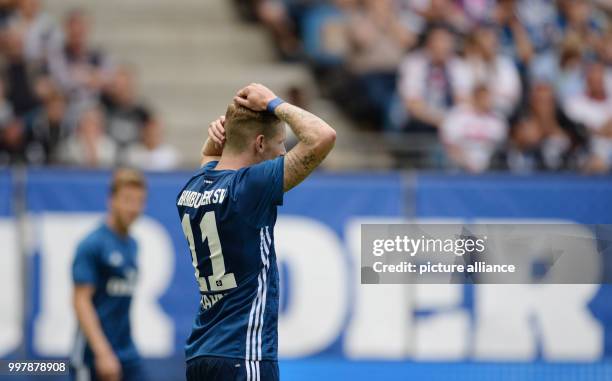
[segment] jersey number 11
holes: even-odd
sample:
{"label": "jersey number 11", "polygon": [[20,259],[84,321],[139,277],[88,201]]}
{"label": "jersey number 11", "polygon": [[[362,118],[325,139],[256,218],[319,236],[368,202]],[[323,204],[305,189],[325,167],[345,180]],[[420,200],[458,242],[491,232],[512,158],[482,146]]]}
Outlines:
{"label": "jersey number 11", "polygon": [[209,291],[206,280],[207,277],[211,291],[221,291],[237,287],[235,277],[233,273],[226,273],[225,264],[216,222],[214,211],[207,211],[204,215],[199,225],[203,244],[207,240],[210,253],[210,257],[213,273],[209,277],[200,276],[193,232],[191,226],[189,213],[184,214],[182,221],[182,225],[184,233],[187,238],[192,258],[192,264],[195,270],[195,275],[198,282],[200,291],[205,292]]}

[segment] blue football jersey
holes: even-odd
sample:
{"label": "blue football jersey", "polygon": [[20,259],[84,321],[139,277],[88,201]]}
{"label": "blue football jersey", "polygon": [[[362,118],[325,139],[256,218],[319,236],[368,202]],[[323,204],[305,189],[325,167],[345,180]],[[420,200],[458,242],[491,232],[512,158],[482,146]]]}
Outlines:
{"label": "blue football jersey", "polygon": [[[75,285],[92,285],[95,289],[93,297],[93,303],[104,333],[118,359],[125,362],[139,359],[131,334],[129,311],[137,278],[137,242],[131,237],[122,237],[110,229],[106,224],[102,224],[81,241],[78,247],[73,261],[72,270],[73,281]],[[81,330],[78,329],[72,360],[75,365],[91,364],[93,357],[91,350]]]}
{"label": "blue football jersey", "polygon": [[182,225],[191,253],[191,258],[201,296],[199,310],[190,336],[186,345],[186,360],[199,356],[213,356],[243,359],[247,361],[268,360],[277,360],[277,331],[279,296],[279,281],[274,244],[274,227],[277,216],[277,206],[282,205],[284,157],[278,158],[237,170],[215,170],[217,162],[210,162],[200,169],[187,183],[177,197],[177,206]]}

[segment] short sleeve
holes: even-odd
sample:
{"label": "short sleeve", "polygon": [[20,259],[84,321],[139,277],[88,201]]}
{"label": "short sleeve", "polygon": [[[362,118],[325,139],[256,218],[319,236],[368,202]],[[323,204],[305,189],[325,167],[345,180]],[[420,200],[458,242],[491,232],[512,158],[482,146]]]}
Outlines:
{"label": "short sleeve", "polygon": [[580,114],[581,106],[577,98],[571,98],[565,101],[563,106],[564,110],[569,118],[575,122],[586,124]]}
{"label": "short sleeve", "polygon": [[443,122],[440,128],[440,132],[441,138],[444,144],[456,144],[460,138],[460,132],[461,128],[460,124],[462,121],[459,114],[454,108],[446,117]]}
{"label": "short sleeve", "polygon": [[283,201],[284,155],[280,157],[257,164],[244,169],[237,179],[237,186],[235,196],[240,209],[247,216],[251,216],[251,220],[257,224],[264,217],[271,207],[282,205]]}
{"label": "short sleeve", "polygon": [[422,63],[419,59],[419,55],[413,54],[404,59],[400,66],[399,72],[400,72],[398,87],[399,94],[404,100],[417,98],[422,100],[424,91],[424,84],[425,74]]}
{"label": "short sleeve", "polygon": [[83,242],[78,246],[73,263],[72,270],[73,282],[76,284],[96,284],[98,279],[97,276],[98,273],[97,268],[96,249],[90,242]]}
{"label": "short sleeve", "polygon": [[450,75],[450,79],[452,83],[452,87],[454,92],[453,96],[458,97],[464,99],[469,99],[472,89],[474,85],[474,80],[472,74],[469,69],[466,63],[458,58],[451,61],[449,68]]}

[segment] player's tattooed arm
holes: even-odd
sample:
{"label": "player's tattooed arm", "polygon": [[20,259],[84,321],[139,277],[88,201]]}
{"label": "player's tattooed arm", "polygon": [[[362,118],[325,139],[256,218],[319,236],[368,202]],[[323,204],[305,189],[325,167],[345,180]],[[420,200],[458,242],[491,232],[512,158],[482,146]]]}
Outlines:
{"label": "player's tattooed arm", "polygon": [[201,166],[202,166],[211,161],[218,161],[221,156],[225,142],[225,131],[224,127],[225,121],[225,116],[221,116],[217,119],[209,124],[208,133],[208,137],[202,148],[202,153]]}
{"label": "player's tattooed arm", "polygon": [[284,166],[284,192],[288,191],[303,181],[324,160],[335,144],[336,134],[335,130],[320,118],[296,106],[286,103],[284,103],[276,108],[275,113],[279,118],[287,123],[299,140],[297,145],[286,154]]}

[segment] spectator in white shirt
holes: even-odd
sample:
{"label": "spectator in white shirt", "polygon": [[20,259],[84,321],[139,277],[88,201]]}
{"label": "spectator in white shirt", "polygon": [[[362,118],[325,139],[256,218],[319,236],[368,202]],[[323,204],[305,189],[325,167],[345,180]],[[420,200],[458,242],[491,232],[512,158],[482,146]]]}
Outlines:
{"label": "spectator in white shirt", "polygon": [[457,106],[447,115],[440,129],[440,135],[448,156],[455,166],[471,173],[481,173],[490,167],[492,159],[498,148],[506,139],[508,127],[505,121],[493,112],[490,89],[484,84],[478,84],[473,91],[472,101],[470,104]]}
{"label": "spectator in white shirt", "polygon": [[9,22],[9,27],[16,29],[21,33],[24,45],[24,55],[27,60],[32,61],[38,61],[42,62],[46,60],[47,49],[53,35],[57,30],[51,19],[45,12],[41,12],[40,7],[40,0],[19,0],[16,13],[12,16]]}
{"label": "spectator in white shirt", "polygon": [[129,148],[127,154],[127,159],[128,165],[144,170],[159,171],[163,171],[175,169],[179,162],[179,157],[175,148],[163,142],[162,127],[160,123],[155,119],[142,130],[142,142]]}
{"label": "spectator in white shirt", "polygon": [[586,127],[589,134],[591,156],[585,166],[584,170],[588,172],[603,172],[608,170],[612,163],[612,95],[607,93],[605,83],[605,66],[600,62],[593,62],[588,66],[586,74],[586,87],[585,91],[571,98],[566,102],[565,107],[566,112],[570,118]]}
{"label": "spectator in white shirt", "polygon": [[468,43],[468,49],[466,49],[466,60],[474,82],[487,84],[491,92],[492,99],[494,110],[506,117],[511,115],[515,110],[518,104],[521,93],[521,82],[518,70],[512,59],[508,57],[501,55],[498,50],[498,40],[497,31],[494,26],[486,25],[477,28],[473,31],[471,43]]}
{"label": "spectator in white shirt", "polygon": [[465,64],[453,51],[453,36],[447,26],[437,25],[431,28],[427,36],[424,49],[408,55],[401,64],[398,89],[407,113],[408,121],[405,126],[409,129],[433,130],[441,125],[451,107],[455,106],[468,98],[471,85],[470,76]]}
{"label": "spectator in white shirt", "polygon": [[116,165],[116,158],[117,148],[114,142],[105,134],[104,121],[104,117],[100,109],[95,106],[91,106],[81,114],[75,134],[65,142],[65,145],[61,151],[63,156],[63,162],[81,167],[100,168],[107,168]]}
{"label": "spectator in white shirt", "polygon": [[97,102],[101,91],[109,82],[112,72],[112,67],[108,58],[104,53],[90,46],[89,33],[91,26],[91,22],[87,14],[80,10],[71,10],[65,17],[63,35],[55,37],[48,54],[49,70],[51,76],[67,96],[69,103],[69,113],[72,118],[78,117],[80,110],[89,104]]}

